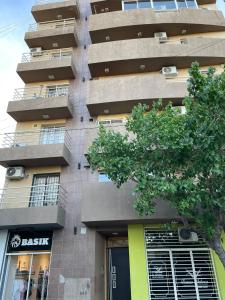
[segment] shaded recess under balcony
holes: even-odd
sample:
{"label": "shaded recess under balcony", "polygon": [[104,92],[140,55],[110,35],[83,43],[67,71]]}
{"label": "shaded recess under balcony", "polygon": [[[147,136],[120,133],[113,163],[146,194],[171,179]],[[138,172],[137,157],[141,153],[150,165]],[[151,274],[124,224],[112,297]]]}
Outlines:
{"label": "shaded recess under balcony", "polygon": [[179,77],[179,70],[178,72],[178,77],[173,79],[165,79],[163,75],[155,75],[142,74],[117,77],[107,77],[89,81],[89,93],[86,102],[89,112],[93,116],[104,114],[106,110],[110,114],[127,113],[132,111],[133,106],[139,103],[145,103],[151,106],[154,100],[162,99],[164,104],[168,103],[168,101],[172,101],[176,105],[180,105],[183,99],[187,94],[187,86],[186,82],[188,78]]}
{"label": "shaded recess under balcony", "polygon": [[141,38],[154,37],[154,33],[159,32],[166,32],[168,37],[171,36],[184,34],[203,33],[207,32],[224,31],[225,29],[225,20],[222,12],[214,10],[192,9],[186,9],[174,11],[169,11],[159,12],[149,9],[136,9],[136,10],[109,12],[111,13],[96,15],[91,15],[89,21],[89,31],[93,43],[98,43],[107,41],[107,38],[109,41]]}
{"label": "shaded recess under balcony", "polygon": [[161,44],[156,38],[148,38],[128,40],[119,41],[115,41],[108,43],[93,44],[89,47],[88,62],[92,78],[93,77],[108,76],[115,75],[159,71],[164,67],[171,66],[175,66],[178,68],[186,68],[190,67],[193,61],[198,61],[201,66],[217,64],[224,64],[225,60],[225,39],[211,38],[203,38],[198,37],[194,38],[187,38],[170,41]]}
{"label": "shaded recess under balcony", "polygon": [[67,48],[63,49],[49,50],[44,51],[40,51],[33,53],[26,53],[22,55],[22,61],[18,64],[17,69],[18,74],[25,83],[40,82],[52,80],[59,80],[74,79],[76,72],[74,62],[73,52],[72,48]]}
{"label": "shaded recess under balcony", "polygon": [[134,187],[134,184],[130,182],[122,185],[119,190],[116,185],[110,182],[106,183],[93,182],[83,183],[83,196],[81,218],[81,222],[89,226],[108,225],[117,225],[137,223],[141,222],[150,224],[151,223],[156,224],[165,221],[179,219],[175,209],[171,208],[167,203],[161,200],[156,200],[156,212],[152,216],[144,217],[140,217],[133,207],[135,199],[132,192]]}
{"label": "shaded recess under balcony", "polygon": [[57,20],[45,22],[37,23],[30,25],[28,31],[25,35],[25,40],[28,46],[31,48],[41,47],[43,50],[54,49],[62,48],[77,47],[78,43],[77,35],[76,30],[76,23],[75,19],[67,19],[63,20]]}
{"label": "shaded recess under balcony", "polygon": [[74,18],[74,16],[77,20],[80,16],[78,1],[74,0],[37,0],[33,6],[32,7],[32,14],[34,18],[37,22],[42,22],[54,20],[59,19],[59,15],[61,19]]}
{"label": "shaded recess under balcony", "polygon": [[[93,14],[108,13],[108,12],[122,10],[122,1],[120,0],[91,0],[91,6],[92,12]],[[197,0],[198,5],[201,5],[212,4],[216,3],[216,0]],[[155,0],[156,2],[158,1],[156,0]]]}
{"label": "shaded recess under balcony", "polygon": [[71,96],[70,89],[68,85],[57,85],[55,86],[38,86],[26,88],[17,89],[15,90],[13,100],[8,103],[7,113],[18,122],[30,121],[35,120],[42,120],[46,118],[50,119],[54,119],[73,118],[73,108],[71,100],[70,101]]}
{"label": "shaded recess under balcony", "polygon": [[0,150],[0,165],[4,167],[15,166],[33,167],[46,166],[54,166],[58,165],[63,166],[69,165],[71,158],[70,150],[71,146],[71,140],[69,132],[63,128],[57,127],[50,127],[50,126],[40,130],[23,131],[19,131],[12,133],[6,133],[1,136],[2,140],[2,144]]}
{"label": "shaded recess under balcony", "polygon": [[[0,189],[0,229],[16,229],[24,226],[36,229],[55,229],[64,227],[65,223],[65,208],[67,193],[65,189],[59,184],[53,184],[17,187]],[[18,185],[22,183],[20,181]]]}

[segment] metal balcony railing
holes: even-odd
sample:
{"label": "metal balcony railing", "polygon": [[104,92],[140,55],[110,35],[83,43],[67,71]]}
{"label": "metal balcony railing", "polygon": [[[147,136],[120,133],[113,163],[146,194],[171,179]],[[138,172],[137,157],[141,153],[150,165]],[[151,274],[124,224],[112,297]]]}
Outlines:
{"label": "metal balcony railing", "polygon": [[64,49],[50,50],[44,50],[31,53],[26,53],[22,54],[22,58],[21,62],[24,63],[40,61],[60,60],[71,58],[72,56],[73,51],[72,48],[62,48]]}
{"label": "metal balcony railing", "polygon": [[51,183],[51,184],[20,187],[10,188],[6,188],[0,189],[0,209],[20,208],[33,207],[55,206],[64,207],[66,202],[67,196],[67,191],[59,184],[55,183]]}
{"label": "metal balcony railing", "polygon": [[75,24],[75,19],[71,18],[69,19],[57,20],[45,22],[36,23],[32,24],[29,25],[28,31],[30,32],[46,30],[57,29],[62,29],[70,27],[74,27],[76,23]]}
{"label": "metal balcony railing", "polygon": [[48,98],[60,97],[65,96],[69,96],[70,92],[70,87],[67,85],[59,85],[55,86],[40,86],[27,88],[23,88],[15,89],[13,99],[13,101],[26,100],[38,100]]}
{"label": "metal balcony railing", "polygon": [[36,0],[35,3],[35,5],[38,5],[51,3],[66,2],[70,0]]}
{"label": "metal balcony railing", "polygon": [[46,126],[46,127],[40,130],[23,131],[19,131],[12,133],[5,133],[0,135],[1,143],[1,148],[19,148],[29,146],[41,145],[60,144],[65,144],[69,150],[70,148],[71,150],[71,137],[68,131],[64,127],[54,126]]}

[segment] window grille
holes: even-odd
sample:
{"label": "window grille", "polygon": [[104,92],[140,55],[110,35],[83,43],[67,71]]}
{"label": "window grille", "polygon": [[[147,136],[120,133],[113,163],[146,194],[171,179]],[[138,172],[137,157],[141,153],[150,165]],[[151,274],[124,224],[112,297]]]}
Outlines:
{"label": "window grille", "polygon": [[220,298],[216,281],[213,263],[210,252],[203,238],[199,237],[199,242],[181,243],[179,241],[178,232],[174,231],[167,231],[145,228],[145,234],[146,252],[149,287],[149,300],[211,300],[209,299],[219,300]]}

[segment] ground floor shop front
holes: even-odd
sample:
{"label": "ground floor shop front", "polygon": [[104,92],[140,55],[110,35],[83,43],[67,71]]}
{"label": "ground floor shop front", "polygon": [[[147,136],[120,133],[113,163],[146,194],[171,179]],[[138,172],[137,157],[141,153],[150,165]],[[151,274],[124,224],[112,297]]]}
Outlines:
{"label": "ground floor shop front", "polygon": [[[52,231],[16,231],[2,232],[1,249],[1,262],[0,267],[1,273],[0,300],[43,300],[54,299],[49,294],[49,286],[51,286],[52,278],[56,278],[54,284],[65,290],[62,299],[67,300],[174,300],[225,300],[225,271],[217,256],[207,246],[203,239],[199,236],[197,241],[181,242],[179,238],[179,233],[177,229],[166,230],[163,226],[132,224],[120,231],[116,228],[109,230],[94,230],[96,235],[94,256],[84,258],[82,262],[77,258],[81,266],[78,270],[74,264],[74,275],[66,276],[66,269],[58,263],[57,269],[60,275],[55,276],[54,262],[51,255],[56,251],[52,248],[53,236]],[[82,265],[87,267],[87,261],[92,261],[88,267],[90,271],[94,269],[95,276],[76,276],[76,271],[83,272]],[[61,258],[68,257],[68,249],[66,254],[62,250]],[[63,260],[69,266],[74,262]],[[77,236],[78,241],[82,238]],[[87,234],[90,229],[87,228]]]}
{"label": "ground floor shop front", "polygon": [[51,249],[52,239],[52,232],[15,231],[10,231],[8,235],[5,251],[4,261],[2,265],[1,274],[1,280],[0,299],[9,300],[47,300],[47,292],[50,268]]}

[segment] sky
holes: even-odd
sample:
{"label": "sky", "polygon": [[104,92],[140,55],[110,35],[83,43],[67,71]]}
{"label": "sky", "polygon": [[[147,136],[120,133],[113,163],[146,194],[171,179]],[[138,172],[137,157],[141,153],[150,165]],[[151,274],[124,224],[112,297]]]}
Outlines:
{"label": "sky", "polygon": [[[29,51],[24,41],[24,35],[29,25],[35,22],[31,14],[31,7],[35,0],[0,0],[0,89],[1,93],[0,102],[0,144],[2,139],[2,133],[13,132],[15,128],[15,122],[6,112],[8,102],[12,99],[15,88],[20,88],[24,86],[23,82],[16,73],[16,67],[21,58],[22,53]],[[0,188],[4,185],[5,169],[0,166]],[[222,0],[218,0],[217,6],[225,13],[225,2]]]}

